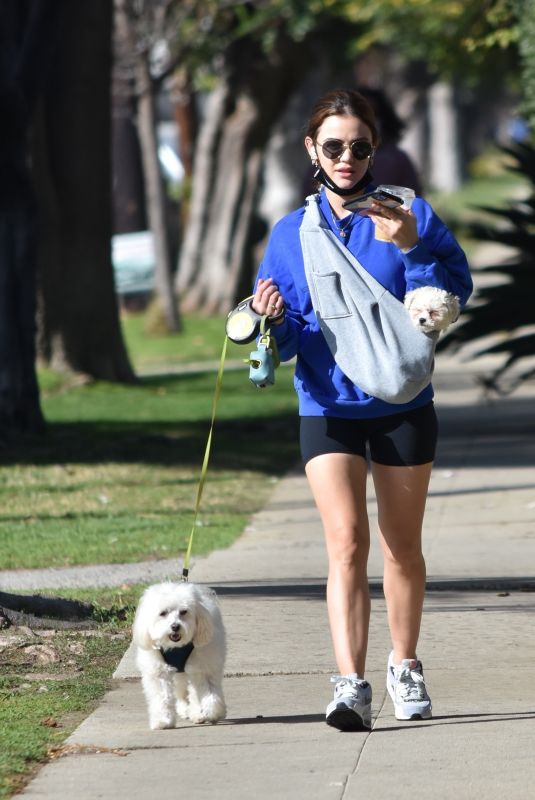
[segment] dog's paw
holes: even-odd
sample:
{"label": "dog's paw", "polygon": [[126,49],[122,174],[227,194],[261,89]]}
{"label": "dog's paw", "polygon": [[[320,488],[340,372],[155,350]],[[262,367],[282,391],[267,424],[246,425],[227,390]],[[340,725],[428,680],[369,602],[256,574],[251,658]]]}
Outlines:
{"label": "dog's paw", "polygon": [[214,723],[222,719],[226,716],[226,707],[223,698],[216,694],[210,694],[201,699],[200,707],[192,708],[190,705],[189,714],[189,718],[192,722],[199,723]]}
{"label": "dog's paw", "polygon": [[151,730],[155,730],[170,729],[175,727],[175,721],[174,717],[164,716],[166,717],[159,717],[151,718],[149,724]]}
{"label": "dog's paw", "polygon": [[150,722],[150,730],[158,730],[171,729],[175,727],[174,720],[170,721],[171,720],[155,720]]}
{"label": "dog's paw", "polygon": [[214,716],[205,714],[201,712],[197,714],[189,714],[189,720],[195,724],[214,724],[223,719],[225,715],[220,715]]}

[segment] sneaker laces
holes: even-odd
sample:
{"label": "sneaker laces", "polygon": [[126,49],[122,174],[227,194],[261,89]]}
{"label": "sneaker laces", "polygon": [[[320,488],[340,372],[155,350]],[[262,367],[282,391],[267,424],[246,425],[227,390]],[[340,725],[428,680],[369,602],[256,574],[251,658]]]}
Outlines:
{"label": "sneaker laces", "polygon": [[329,682],[336,684],[335,691],[339,693],[346,689],[348,689],[357,696],[360,689],[365,688],[368,684],[366,680],[356,677],[352,677],[340,675],[332,675]]}
{"label": "sneaker laces", "polygon": [[403,700],[422,700],[426,699],[426,692],[424,678],[420,671],[416,668],[412,668],[407,665],[403,665],[396,669],[397,686],[396,689]]}

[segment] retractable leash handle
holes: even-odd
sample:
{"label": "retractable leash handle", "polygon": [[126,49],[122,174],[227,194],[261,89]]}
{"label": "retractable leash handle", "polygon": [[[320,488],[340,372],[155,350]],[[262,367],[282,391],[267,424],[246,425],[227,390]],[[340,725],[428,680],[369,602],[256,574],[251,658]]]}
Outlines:
{"label": "retractable leash handle", "polygon": [[[261,326],[263,317],[252,309],[253,294],[243,300],[228,314],[225,327],[228,338],[236,344],[247,344],[255,340],[260,334],[264,332]],[[271,322],[276,321],[285,315],[284,308],[277,316],[269,318]]]}

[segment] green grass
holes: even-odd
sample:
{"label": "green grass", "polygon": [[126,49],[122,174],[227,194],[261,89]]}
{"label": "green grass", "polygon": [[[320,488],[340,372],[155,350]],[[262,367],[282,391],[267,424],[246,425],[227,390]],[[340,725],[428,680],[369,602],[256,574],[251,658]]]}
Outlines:
{"label": "green grass", "polygon": [[[145,379],[137,386],[98,384],[44,393],[42,404],[48,424],[47,434],[0,454],[0,564],[6,569],[116,562],[175,557],[183,554],[192,525],[197,487],[209,428],[216,374],[210,373]],[[212,453],[198,521],[193,553],[200,554],[229,545],[243,529],[249,516],[263,505],[277,478],[297,461],[297,415],[291,368],[278,369],[276,387],[258,391],[250,383],[245,369],[225,373],[212,444]]]}
{"label": "green grass", "polygon": [[[22,630],[17,632],[17,642],[0,650],[0,798],[6,798],[21,790],[40,762],[61,752],[61,744],[96,705],[110,684],[110,675],[123,654],[129,638],[131,614],[127,620],[104,625],[94,631],[51,632],[45,637],[30,635]],[[103,600],[102,590],[87,591],[83,593],[86,600]],[[50,663],[43,664],[43,658],[35,655],[36,648],[50,657]],[[108,590],[106,594],[106,602],[117,602],[117,590],[114,595]],[[130,599],[138,596],[137,591]]]}
{"label": "green grass", "polygon": [[[157,335],[147,333],[146,314],[124,314],[122,321],[123,334],[128,351],[135,369],[142,371],[148,368],[152,370],[171,365],[182,365],[186,363],[219,360],[224,338],[225,318],[218,316],[209,318],[187,315],[182,318],[183,332]],[[246,358],[248,354],[246,347],[228,343],[228,360]]]}

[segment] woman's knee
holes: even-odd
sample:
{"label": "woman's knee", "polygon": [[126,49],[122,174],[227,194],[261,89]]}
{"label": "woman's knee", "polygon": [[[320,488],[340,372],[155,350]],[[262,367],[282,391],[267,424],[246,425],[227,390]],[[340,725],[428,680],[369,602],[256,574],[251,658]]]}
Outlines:
{"label": "woman's knee", "polygon": [[383,553],[385,561],[391,565],[401,567],[405,569],[411,569],[422,565],[424,561],[420,537],[419,536],[412,540],[408,539],[398,540],[394,538],[387,542],[383,539]]}
{"label": "woman's knee", "polygon": [[356,567],[366,565],[368,558],[370,546],[370,542],[369,531],[360,529],[356,526],[348,525],[339,525],[326,531],[327,547],[329,559],[331,566],[335,565],[341,568],[352,569]]}

